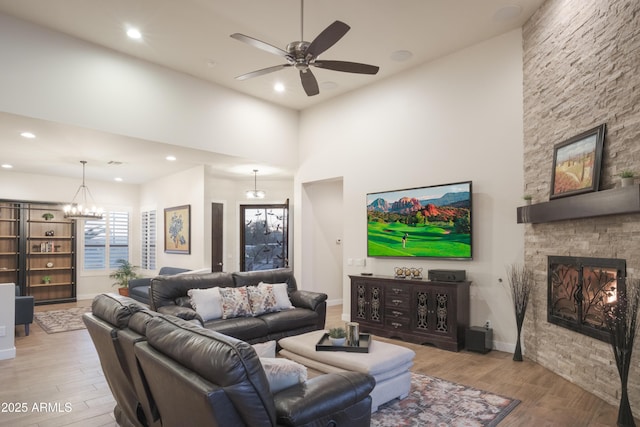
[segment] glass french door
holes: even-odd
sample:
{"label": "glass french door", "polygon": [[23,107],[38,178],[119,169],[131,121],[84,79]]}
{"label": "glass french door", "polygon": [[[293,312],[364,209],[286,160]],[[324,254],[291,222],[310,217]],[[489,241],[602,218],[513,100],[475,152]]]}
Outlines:
{"label": "glass french door", "polygon": [[288,267],[288,232],[289,200],[284,204],[246,205],[240,205],[241,252],[240,257],[240,271],[252,271]]}

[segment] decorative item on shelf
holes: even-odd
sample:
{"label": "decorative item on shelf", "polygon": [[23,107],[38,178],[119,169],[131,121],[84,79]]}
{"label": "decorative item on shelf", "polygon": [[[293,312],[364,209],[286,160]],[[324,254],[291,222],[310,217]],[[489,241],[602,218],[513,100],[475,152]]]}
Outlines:
{"label": "decorative item on shelf", "polygon": [[404,271],[405,271],[404,267],[395,267],[394,270],[395,274],[395,278],[405,278]]}
{"label": "decorative item on shelf", "polygon": [[[102,219],[103,215],[103,209],[96,206],[90,191],[88,187],[85,184],[85,169],[87,161],[81,160],[80,162],[83,166],[83,174],[82,183],[76,192],[71,203],[63,207],[64,213],[64,217],[70,219]],[[89,198],[92,204],[89,207]]]}
{"label": "decorative item on shelf", "polygon": [[330,342],[335,346],[341,346],[345,344],[346,338],[346,333],[344,329],[340,327],[336,327],[338,328],[331,328],[328,333]]}
{"label": "decorative item on shelf", "polygon": [[49,284],[51,281],[51,276],[47,275],[42,277],[42,283],[47,284]]}
{"label": "decorative item on shelf", "polygon": [[41,252],[41,250],[40,245],[32,245],[31,252],[33,253],[37,252]]}
{"label": "decorative item on shelf", "polygon": [[48,212],[42,215],[42,219],[43,218],[47,221],[48,221],[54,218],[54,215],[52,213]]}
{"label": "decorative item on shelf", "polygon": [[359,344],[360,333],[359,332],[359,323],[355,322],[346,322],[346,345],[351,346],[358,346]]}
{"label": "decorative item on shelf", "polygon": [[117,286],[120,288],[118,290],[121,295],[128,296],[129,290],[128,286],[130,280],[140,277],[136,271],[136,269],[140,267],[132,265],[129,261],[124,259],[121,259],[116,262],[119,266],[118,269],[110,274],[109,277],[116,280],[111,286]]}
{"label": "decorative item on shelf", "polygon": [[47,262],[46,265],[47,268],[53,268],[54,266],[55,265],[51,262]]}
{"label": "decorative item on shelf", "polygon": [[553,163],[551,183],[550,199],[569,196],[589,192],[599,191],[599,187],[603,147],[605,137],[606,125],[602,124],[554,146]]}
{"label": "decorative item on shelf", "polygon": [[621,187],[627,187],[633,185],[634,181],[634,172],[630,170],[624,170],[620,172],[621,183]]}
{"label": "decorative item on shelf", "polygon": [[55,245],[54,248],[54,252],[60,252],[61,248],[61,245]]}
{"label": "decorative item on shelf", "polygon": [[254,189],[252,190],[247,190],[245,193],[247,199],[264,199],[266,195],[265,191],[257,189],[257,174],[258,170],[254,169],[253,171],[254,175]]}
{"label": "decorative item on shelf", "polygon": [[404,277],[410,278],[411,276],[411,269],[407,267],[404,267],[403,272]]}
{"label": "decorative item on shelf", "polygon": [[605,322],[609,332],[617,369],[620,377],[621,385],[621,396],[617,422],[617,426],[636,426],[632,413],[628,396],[628,380],[635,337],[637,332],[637,319],[640,306],[640,280],[627,278],[619,280],[625,280],[625,292],[618,291],[615,299],[605,295],[603,298]]}
{"label": "decorative item on shelf", "polygon": [[411,268],[411,277],[414,279],[421,279],[423,278],[422,275],[423,268]]}
{"label": "decorative item on shelf", "polygon": [[54,230],[47,230],[49,231],[45,231],[45,236],[49,237],[53,237],[55,234]]}
{"label": "decorative item on shelf", "polygon": [[510,293],[514,306],[517,329],[517,339],[516,346],[513,358],[514,361],[523,361],[521,346],[521,332],[531,291],[534,285],[533,272],[530,268],[523,265],[513,264],[507,267],[507,271],[510,288]]}
{"label": "decorative item on shelf", "polygon": [[524,195],[523,198],[525,202],[526,205],[531,205],[532,201],[532,196],[527,194],[528,195]]}

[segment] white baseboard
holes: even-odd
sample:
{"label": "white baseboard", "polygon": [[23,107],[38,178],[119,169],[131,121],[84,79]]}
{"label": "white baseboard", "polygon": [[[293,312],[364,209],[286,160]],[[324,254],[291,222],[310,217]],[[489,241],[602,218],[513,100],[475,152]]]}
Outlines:
{"label": "white baseboard", "polygon": [[332,300],[327,300],[327,306],[331,306],[342,305],[343,301],[342,299],[334,299]]}
{"label": "white baseboard", "polygon": [[83,300],[92,300],[99,294],[95,293],[93,294],[87,294],[77,295],[76,298],[78,301]]}
{"label": "white baseboard", "polygon": [[0,350],[0,360],[3,360],[12,359],[16,357],[16,348],[15,346],[8,349]]}

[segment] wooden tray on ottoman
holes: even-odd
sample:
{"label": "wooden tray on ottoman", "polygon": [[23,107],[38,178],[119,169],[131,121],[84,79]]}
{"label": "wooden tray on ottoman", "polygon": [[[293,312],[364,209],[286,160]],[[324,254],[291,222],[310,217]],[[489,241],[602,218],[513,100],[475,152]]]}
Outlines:
{"label": "wooden tray on ottoman", "polygon": [[369,353],[369,346],[371,339],[370,334],[360,334],[359,345],[357,346],[344,345],[338,346],[331,344],[328,333],[324,333],[324,334],[321,338],[316,345],[316,351],[340,351],[360,353]]}

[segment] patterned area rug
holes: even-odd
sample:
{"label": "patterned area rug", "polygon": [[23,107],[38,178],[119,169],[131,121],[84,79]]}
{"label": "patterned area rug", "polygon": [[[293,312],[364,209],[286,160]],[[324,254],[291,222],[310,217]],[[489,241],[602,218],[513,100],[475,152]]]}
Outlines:
{"label": "patterned area rug", "polygon": [[450,382],[438,378],[412,373],[411,390],[408,397],[400,401],[394,400],[380,407],[378,411],[372,415],[371,426],[378,427],[432,426],[445,427],[456,427],[497,426],[521,401],[504,397],[481,390]]}
{"label": "patterned area rug", "polygon": [[49,334],[82,329],[86,328],[82,320],[82,315],[86,312],[91,312],[91,307],[76,307],[68,309],[39,312],[34,313],[35,320],[44,331]]}

